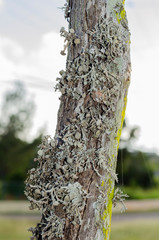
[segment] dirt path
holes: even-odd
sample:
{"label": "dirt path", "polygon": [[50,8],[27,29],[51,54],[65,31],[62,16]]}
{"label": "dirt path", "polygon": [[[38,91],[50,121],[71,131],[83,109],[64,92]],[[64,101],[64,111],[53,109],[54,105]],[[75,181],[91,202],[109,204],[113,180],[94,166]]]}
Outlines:
{"label": "dirt path", "polygon": [[14,219],[21,220],[19,219],[25,220],[23,219],[28,220],[34,220],[36,221],[40,220],[40,215],[30,215],[26,214],[28,215],[24,214],[8,214],[4,215],[0,214],[0,219]]}
{"label": "dirt path", "polygon": [[[159,199],[150,199],[148,200],[131,200],[125,201],[125,206],[127,207],[127,211],[126,211],[127,213],[136,212],[140,212],[155,211],[159,211]],[[113,209],[113,212],[116,213],[120,213],[121,207],[122,207],[120,203],[119,203],[116,208]]]}
{"label": "dirt path", "polygon": [[[112,215],[112,221],[114,222],[129,221],[140,220],[142,221],[143,219],[146,220],[154,219],[159,220],[159,211],[157,212],[148,212],[130,213],[116,213]],[[0,215],[0,219],[14,219],[21,220],[19,219],[33,220],[37,221],[40,220],[40,215],[36,215],[20,214],[9,214],[5,215]]]}
{"label": "dirt path", "polygon": [[159,220],[159,212],[141,212],[139,213],[125,213],[117,214],[113,214],[112,219],[113,223],[114,222],[129,221],[140,220],[142,221],[143,219],[146,220],[154,219]]}
{"label": "dirt path", "polygon": [[127,207],[128,212],[135,211],[135,212],[138,211],[148,211],[159,210],[159,199],[151,199],[147,200],[131,200],[125,201],[125,203]]}
{"label": "dirt path", "polygon": [[[130,200],[125,202],[127,209],[126,213],[120,213],[120,211],[121,205],[120,205],[115,209],[113,209],[113,212],[112,221],[127,221],[138,219],[159,219],[159,199],[155,199],[153,200]],[[0,201],[0,218],[21,219],[29,219],[36,220],[40,219],[40,215],[38,211],[33,212],[28,209],[29,203],[30,202],[24,201]]]}

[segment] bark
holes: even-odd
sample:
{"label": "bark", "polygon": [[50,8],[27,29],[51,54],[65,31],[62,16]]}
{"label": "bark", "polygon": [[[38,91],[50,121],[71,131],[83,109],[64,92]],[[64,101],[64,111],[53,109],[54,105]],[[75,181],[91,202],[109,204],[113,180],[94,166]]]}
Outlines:
{"label": "bark", "polygon": [[41,221],[35,228],[31,230],[35,239],[89,240],[109,240],[110,234],[112,203],[114,192],[114,185],[117,178],[115,173],[116,169],[117,154],[123,121],[125,113],[127,94],[130,78],[130,59],[129,52],[130,38],[124,6],[124,1],[118,0],[70,0],[67,5],[65,14],[69,19],[69,30],[68,34],[64,29],[60,32],[66,39],[68,43],[68,53],[66,67],[66,71],[60,71],[61,78],[59,78],[57,87],[61,92],[61,102],[58,115],[58,122],[54,140],[46,137],[41,144],[36,161],[38,161],[37,169],[32,169],[26,183],[26,194],[31,203],[31,208],[39,207],[42,211]]}

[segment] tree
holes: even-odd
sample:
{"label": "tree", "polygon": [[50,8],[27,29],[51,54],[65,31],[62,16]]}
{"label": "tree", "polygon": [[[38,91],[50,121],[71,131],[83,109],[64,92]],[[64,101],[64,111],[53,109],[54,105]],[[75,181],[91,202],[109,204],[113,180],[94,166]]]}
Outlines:
{"label": "tree", "polygon": [[24,181],[26,178],[26,173],[28,169],[34,166],[32,160],[35,156],[36,152],[36,148],[40,143],[41,136],[39,136],[32,141],[34,142],[28,143],[26,140],[26,131],[28,133],[28,126],[30,126],[32,117],[35,107],[34,102],[28,96],[28,94],[24,86],[21,82],[16,82],[13,89],[7,91],[4,96],[2,104],[0,123],[0,156],[1,162],[0,173],[0,177],[2,188],[2,193],[0,193],[1,197],[4,198],[8,196],[15,197],[23,196],[24,186]]}
{"label": "tree", "polygon": [[36,208],[41,209],[42,213],[41,221],[35,228],[31,228],[33,235],[33,239],[53,239],[74,240],[109,239],[110,233],[112,202],[114,191],[117,152],[124,118],[127,99],[127,93],[130,80],[130,59],[129,54],[130,36],[127,24],[126,15],[124,8],[124,1],[120,0],[102,0],[98,1],[74,0],[67,0],[65,7],[65,16],[69,22],[69,33],[62,27],[61,34],[65,39],[66,44],[60,54],[65,55],[66,48],[68,48],[66,70],[60,70],[61,77],[58,80],[57,88],[61,91],[61,102],[58,114],[58,119],[56,133],[54,139],[47,137],[44,138],[39,150],[36,160],[38,163],[37,168],[30,170],[30,174],[26,182],[26,194],[31,203],[31,209]]}
{"label": "tree", "polygon": [[155,185],[154,171],[152,167],[152,155],[155,159],[155,153],[150,154],[150,153],[140,151],[142,150],[133,149],[131,148],[132,142],[136,139],[139,128],[137,127],[131,127],[126,123],[128,122],[124,121],[123,128],[123,133],[125,132],[127,136],[128,137],[122,137],[121,135],[120,145],[119,149],[118,154],[117,168],[116,171],[118,175],[118,184],[123,184],[126,186],[147,188],[154,187]]}
{"label": "tree", "polygon": [[32,116],[35,109],[35,105],[32,100],[28,98],[27,92],[22,82],[18,81],[16,81],[13,90],[9,90],[9,91],[5,93],[5,96],[2,105],[2,114],[3,118],[0,119],[0,134],[7,134],[9,133],[17,137],[25,138],[24,137],[27,131],[28,131],[28,127],[30,127]]}

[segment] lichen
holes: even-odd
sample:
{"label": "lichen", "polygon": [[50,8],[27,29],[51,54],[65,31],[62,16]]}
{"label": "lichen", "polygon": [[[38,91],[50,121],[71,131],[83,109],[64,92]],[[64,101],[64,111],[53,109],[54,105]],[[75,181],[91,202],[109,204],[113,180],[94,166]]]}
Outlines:
{"label": "lichen", "polygon": [[64,27],[63,26],[60,30],[60,35],[66,39],[63,41],[67,43],[64,45],[64,49],[59,53],[64,56],[67,54],[65,52],[69,45],[74,45],[72,44],[76,45],[80,44],[80,39],[79,39],[76,37],[74,29],[70,28],[72,29],[69,29],[69,32],[66,31]]}
{"label": "lichen", "polygon": [[66,1],[63,7],[60,8],[64,11],[64,16],[69,22],[70,16],[70,0],[66,0]]}
{"label": "lichen", "polygon": [[126,211],[127,208],[126,207],[124,203],[125,199],[129,197],[126,193],[125,195],[122,190],[118,188],[117,188],[114,193],[114,195],[112,201],[114,207],[116,207],[119,202],[122,204],[121,211],[122,212]]}

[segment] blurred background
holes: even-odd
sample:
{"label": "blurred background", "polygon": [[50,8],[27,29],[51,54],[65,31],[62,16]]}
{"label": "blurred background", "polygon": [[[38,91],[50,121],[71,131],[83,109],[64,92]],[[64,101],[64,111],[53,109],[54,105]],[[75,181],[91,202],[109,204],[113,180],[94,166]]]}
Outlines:
{"label": "blurred background", "polygon": [[[34,224],[39,217],[39,213],[28,211],[28,203],[23,193],[24,189],[24,182],[27,176],[27,170],[35,166],[33,159],[36,155],[37,147],[41,141],[41,137],[47,134],[53,136],[55,131],[59,104],[59,93],[54,91],[55,84],[60,70],[65,68],[65,57],[61,56],[60,52],[63,47],[63,41],[58,32],[63,25],[67,29],[67,23],[63,16],[62,8],[66,0],[13,0],[0,0],[0,240],[28,239],[29,234],[26,229]],[[117,171],[119,180],[118,185],[130,197],[126,202],[128,209],[126,213],[120,214],[120,207],[113,211],[111,240],[158,239],[159,213],[159,145],[158,137],[159,133],[158,125],[159,121],[158,107],[159,97],[158,91],[159,87],[158,74],[159,34],[157,27],[159,23],[159,0],[126,0],[126,8],[131,36],[132,78],[129,91],[126,117],[123,128],[118,157]]]}

